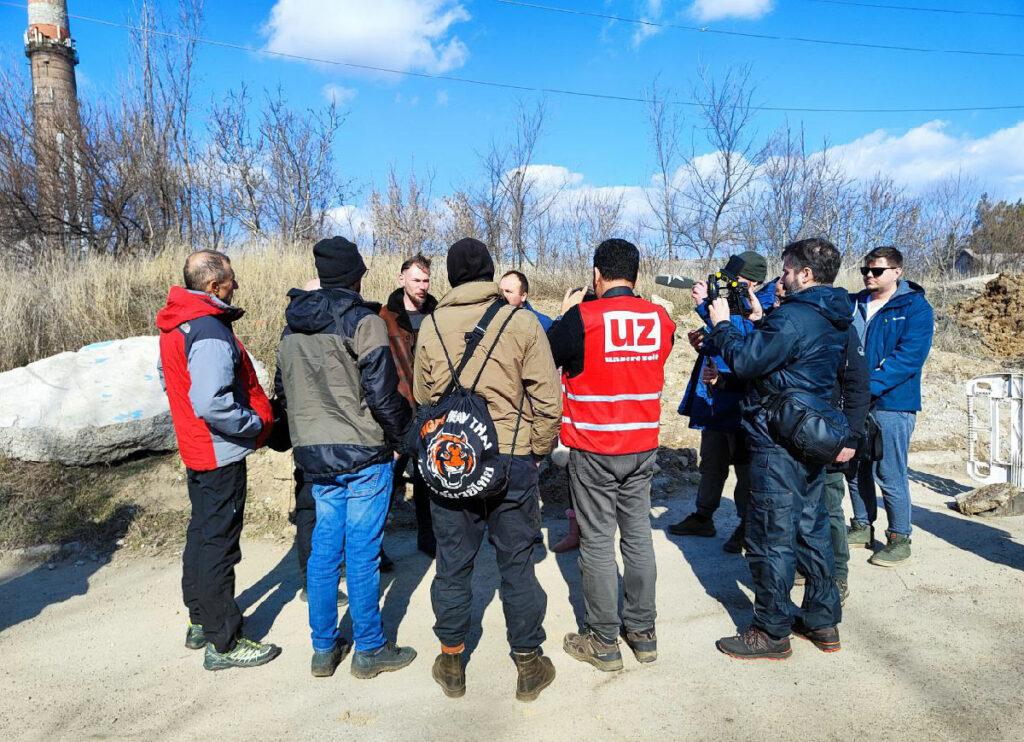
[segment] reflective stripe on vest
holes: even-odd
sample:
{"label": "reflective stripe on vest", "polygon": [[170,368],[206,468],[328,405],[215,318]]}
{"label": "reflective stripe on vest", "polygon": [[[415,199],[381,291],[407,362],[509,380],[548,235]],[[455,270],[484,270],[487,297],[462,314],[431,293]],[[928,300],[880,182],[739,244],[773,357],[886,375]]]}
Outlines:
{"label": "reflective stripe on vest", "polygon": [[572,378],[563,375],[563,395],[562,442],[568,447],[606,455],[637,453],[657,448],[660,423],[660,403],[664,381],[664,366],[671,348],[675,326],[663,308],[637,297],[624,296],[587,302],[579,306],[585,335],[583,372]]}

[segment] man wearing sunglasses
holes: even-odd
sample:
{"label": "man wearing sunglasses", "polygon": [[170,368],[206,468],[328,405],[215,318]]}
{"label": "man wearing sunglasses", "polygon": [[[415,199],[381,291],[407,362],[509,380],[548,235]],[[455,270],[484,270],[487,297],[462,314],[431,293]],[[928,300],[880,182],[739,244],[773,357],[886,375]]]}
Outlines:
{"label": "man wearing sunglasses", "polygon": [[910,559],[911,509],[908,473],[908,453],[917,413],[921,408],[921,373],[931,346],[934,327],[933,311],[920,285],[903,279],[903,254],[893,246],[873,248],[865,257],[861,271],[866,289],[851,297],[855,302],[854,323],[861,335],[870,371],[871,407],[881,441],[882,457],[880,461],[861,461],[855,486],[851,481],[851,496],[854,513],[848,536],[849,543],[872,548],[874,532],[873,525],[877,514],[876,481],[881,491],[888,522],[885,546],[873,555],[869,562],[877,566],[894,567]]}

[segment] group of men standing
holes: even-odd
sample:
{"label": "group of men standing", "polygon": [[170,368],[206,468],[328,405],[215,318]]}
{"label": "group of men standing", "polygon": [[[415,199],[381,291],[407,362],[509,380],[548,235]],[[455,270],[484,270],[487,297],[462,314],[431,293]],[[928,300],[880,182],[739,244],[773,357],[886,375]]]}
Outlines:
{"label": "group of men standing", "polygon": [[[642,663],[657,659],[655,561],[649,512],[667,360],[677,327],[664,309],[634,294],[641,259],[637,247],[620,238],[603,241],[593,253],[593,290],[568,292],[558,317],[551,320],[529,306],[527,276],[509,271],[498,283],[488,247],[471,237],[454,243],[445,258],[450,291],[437,302],[429,293],[430,261],[418,255],[402,265],[398,288],[382,306],[365,301],[359,292],[367,268],[354,243],[336,236],[312,248],[319,283],[291,290],[277,358],[274,405],[259,386],[247,354],[230,327],[243,313],[230,303],[237,285],[228,257],[208,250],[188,256],[184,287],[173,287],[159,318],[162,370],[188,479],[192,513],[184,559],[183,592],[189,615],[186,646],[205,649],[205,668],[252,667],[271,661],[281,649],[244,638],[233,580],[245,497],[245,457],[286,426],[299,484],[314,505],[303,521],[309,562],[304,567],[313,650],[311,674],[330,677],[354,645],[351,673],[361,679],[407,667],[417,654],[385,637],[379,607],[383,531],[394,488],[409,471],[418,521],[418,548],[437,559],[430,596],[440,648],[431,675],[449,698],[465,694],[465,641],[471,627],[473,564],[486,533],[495,549],[511,656],[518,670],[516,698],[532,701],[555,679],[554,665],[543,653],[546,596],[534,572],[540,517],[538,466],[560,441],[569,448],[570,493],[579,529],[585,612],[583,626],[563,638],[566,654],[608,672],[623,668],[619,637]],[[909,496],[889,495],[903,470],[918,397],[905,339],[871,335],[880,318],[886,333],[924,326],[907,319],[921,292],[899,280],[898,251],[868,258],[866,275],[883,288],[853,306],[845,291],[830,286],[839,268],[839,252],[821,239],[792,243],[783,252],[783,274],[777,284],[766,283],[767,261],[745,253],[743,278],[751,283],[746,316],[731,316],[727,302],[694,292],[708,332],[689,337],[701,355],[680,410],[703,429],[699,512],[669,530],[676,534],[714,535],[712,520],[730,464],[737,472],[736,502],[743,517],[726,550],[746,550],[756,590],[752,628],[717,644],[724,653],[743,658],[788,657],[791,630],[829,652],[839,648],[840,584],[823,466],[807,464],[769,429],[759,399],[767,386],[801,389],[844,409],[856,434],[834,463],[840,486],[850,460],[862,474],[850,491],[869,494],[871,476],[881,485],[890,517],[889,551],[909,555]],[[441,498],[427,486],[410,431],[433,429],[416,415],[463,386],[481,397],[494,427],[504,480],[499,492],[487,497]],[[866,407],[863,381],[868,371],[874,409],[884,456],[874,462],[856,453]],[[349,644],[337,627],[342,563],[346,571],[354,640]],[[870,528],[874,513],[862,504],[842,545]],[[807,578],[802,610],[795,612],[788,596],[797,570]],[[445,464],[463,473],[474,464],[458,445],[447,450]],[[620,589],[615,551],[616,533],[624,569]]]}

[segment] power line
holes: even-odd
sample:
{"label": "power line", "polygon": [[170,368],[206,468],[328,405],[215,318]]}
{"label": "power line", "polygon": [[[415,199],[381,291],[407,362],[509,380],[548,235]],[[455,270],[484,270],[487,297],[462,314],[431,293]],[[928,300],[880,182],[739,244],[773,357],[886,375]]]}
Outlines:
{"label": "power line", "polygon": [[984,50],[950,49],[894,45],[761,33],[736,31],[712,28],[707,26],[697,26],[632,18],[611,14],[539,4],[520,0],[493,0],[498,3],[515,7],[526,8],[568,15],[592,17],[649,27],[671,29],[717,35],[776,41],[784,41],[820,45],[920,53],[997,57],[1002,58],[1024,58],[1024,52],[1003,52]]}
{"label": "power line", "polygon": [[[192,37],[177,33],[149,28],[87,16],[69,14],[69,18],[79,21],[200,44],[208,46],[261,55],[403,76],[525,92],[635,103],[647,103],[648,99],[643,97],[530,85],[449,75],[395,69],[361,63],[313,57],[253,47],[247,45],[202,37]],[[751,109],[757,111],[794,113],[867,113],[876,114],[899,113],[945,113],[1024,110],[1024,104],[993,106],[959,106],[912,108],[797,107],[789,106],[751,105]],[[702,102],[675,99],[669,102],[675,105],[691,107],[702,107]],[[5,0],[0,0],[0,5],[25,10],[27,6]]]}
{"label": "power line", "polygon": [[934,13],[963,16],[980,16],[1024,19],[1024,14],[1007,12],[941,8],[933,7],[911,6],[865,2],[850,0],[805,0],[805,2],[834,5],[860,7],[876,9],[894,10],[925,13]]}

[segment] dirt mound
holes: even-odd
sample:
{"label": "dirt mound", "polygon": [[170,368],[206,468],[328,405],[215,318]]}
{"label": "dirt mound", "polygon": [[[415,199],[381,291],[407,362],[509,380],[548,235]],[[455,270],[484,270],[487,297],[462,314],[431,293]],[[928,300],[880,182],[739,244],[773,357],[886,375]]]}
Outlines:
{"label": "dirt mound", "polygon": [[954,305],[952,312],[955,319],[962,325],[977,332],[986,348],[998,357],[1015,359],[1024,357],[1024,275],[1003,273],[987,283],[981,295]]}

